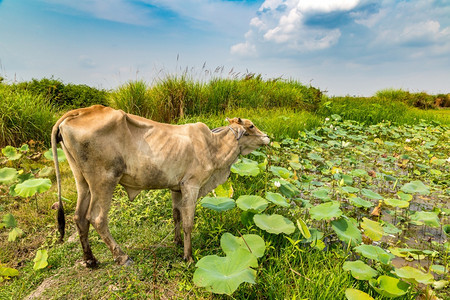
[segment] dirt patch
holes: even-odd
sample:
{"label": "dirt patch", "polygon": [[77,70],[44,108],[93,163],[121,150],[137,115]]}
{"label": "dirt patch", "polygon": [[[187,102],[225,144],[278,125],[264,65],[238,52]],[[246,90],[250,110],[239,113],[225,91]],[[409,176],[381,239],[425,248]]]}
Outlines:
{"label": "dirt patch", "polygon": [[57,284],[57,280],[54,279],[54,276],[51,277],[46,279],[45,279],[37,289],[36,289],[30,294],[26,297],[25,296],[24,300],[41,299],[42,294],[48,289],[56,285]]}

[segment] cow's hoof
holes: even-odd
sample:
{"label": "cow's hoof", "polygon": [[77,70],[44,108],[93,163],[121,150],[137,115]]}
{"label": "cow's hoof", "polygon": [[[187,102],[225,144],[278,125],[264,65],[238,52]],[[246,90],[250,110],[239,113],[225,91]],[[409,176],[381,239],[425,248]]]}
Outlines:
{"label": "cow's hoof", "polygon": [[128,267],[132,265],[134,263],[132,259],[130,258],[128,258],[123,265],[123,266]]}
{"label": "cow's hoof", "polygon": [[98,267],[98,261],[95,259],[91,260],[86,260],[81,262],[81,266],[82,265],[85,267],[93,269]]}
{"label": "cow's hoof", "polygon": [[184,256],[183,258],[188,264],[189,262],[189,264],[194,262],[193,258],[191,257],[193,256],[186,257],[188,256]]}
{"label": "cow's hoof", "polygon": [[129,266],[133,263],[132,259],[128,256],[127,255],[124,255],[117,257],[115,260],[117,264],[125,266]]}

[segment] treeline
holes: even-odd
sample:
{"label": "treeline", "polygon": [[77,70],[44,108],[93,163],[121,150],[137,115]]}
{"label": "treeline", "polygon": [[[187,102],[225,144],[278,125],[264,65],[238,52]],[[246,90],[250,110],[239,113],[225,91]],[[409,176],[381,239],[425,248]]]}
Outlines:
{"label": "treeline", "polygon": [[[42,141],[48,145],[52,125],[61,114],[71,109],[99,104],[109,106],[161,122],[175,123],[201,116],[207,119],[241,109],[259,112],[272,109],[282,109],[290,114],[302,112],[314,115],[315,118],[338,114],[345,118],[373,124],[385,120],[407,122],[423,116],[413,109],[427,110],[450,106],[450,94],[430,95],[423,93],[412,93],[401,90],[382,90],[372,97],[327,97],[319,88],[304,85],[295,80],[273,79],[265,80],[260,75],[246,74],[239,78],[216,78],[206,82],[197,81],[186,75],[170,75],[151,84],[141,80],[128,82],[110,92],[85,85],[65,84],[60,80],[51,78],[36,79],[26,82],[7,84],[0,76],[0,146],[11,145],[19,145],[32,139]],[[448,113],[438,119],[447,123]],[[409,116],[405,111],[411,111]]]}

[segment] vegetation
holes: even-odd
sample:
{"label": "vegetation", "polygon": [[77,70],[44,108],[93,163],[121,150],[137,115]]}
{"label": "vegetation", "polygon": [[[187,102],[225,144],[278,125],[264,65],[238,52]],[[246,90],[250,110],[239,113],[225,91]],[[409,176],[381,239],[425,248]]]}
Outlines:
{"label": "vegetation", "polygon": [[227,294],[235,298],[383,299],[387,298],[414,299],[420,296],[448,298],[449,264],[449,191],[446,187],[450,184],[449,110],[437,108],[436,99],[444,99],[446,95],[433,96],[392,90],[381,91],[371,98],[345,97],[326,97],[317,89],[293,81],[263,80],[258,76],[251,75],[230,79],[215,79],[207,83],[197,82],[185,76],[171,76],[151,86],[142,81],[130,82],[111,92],[105,92],[107,102],[97,102],[162,121],[181,123],[203,121],[211,128],[223,126],[225,117],[248,117],[273,139],[272,145],[236,162],[228,182],[198,202],[193,237],[194,265],[182,261],[182,249],[173,244],[173,224],[169,191],[145,191],[130,203],[123,188],[117,187],[109,217],[111,233],[133,259],[135,264],[126,268],[115,265],[109,251],[95,231],[89,235],[93,250],[101,263],[99,269],[89,270],[78,263],[83,257],[72,218],[76,201],[75,184],[67,163],[61,163],[63,193],[69,233],[75,233],[63,244],[58,244],[57,227],[53,210],[56,187],[48,185],[50,179],[55,182],[47,136],[56,118],[71,106],[52,105],[51,96],[0,82],[0,122],[10,121],[1,136],[2,150],[0,157],[0,277],[0,298],[24,298],[29,295],[39,298],[225,298]]}

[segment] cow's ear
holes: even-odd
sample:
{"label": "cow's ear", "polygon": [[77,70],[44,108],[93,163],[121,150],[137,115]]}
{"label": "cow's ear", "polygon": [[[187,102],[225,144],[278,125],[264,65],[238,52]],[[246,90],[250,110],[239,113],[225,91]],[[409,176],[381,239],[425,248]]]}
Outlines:
{"label": "cow's ear", "polygon": [[224,120],[227,121],[230,123],[231,123],[231,121],[228,117]]}
{"label": "cow's ear", "polygon": [[242,124],[243,123],[241,118],[237,118],[237,120],[238,124]]}

